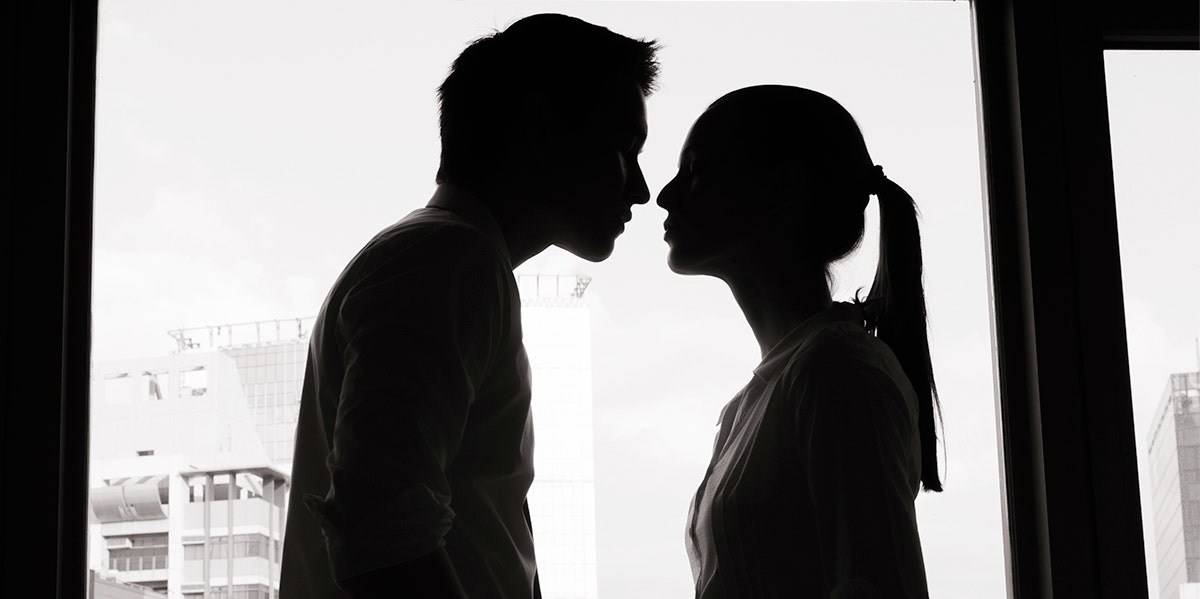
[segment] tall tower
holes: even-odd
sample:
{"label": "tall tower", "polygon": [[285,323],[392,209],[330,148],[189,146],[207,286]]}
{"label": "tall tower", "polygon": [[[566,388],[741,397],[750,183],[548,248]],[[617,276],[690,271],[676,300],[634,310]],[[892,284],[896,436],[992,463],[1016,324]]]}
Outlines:
{"label": "tall tower", "polygon": [[535,479],[528,494],[541,587],[545,596],[578,599],[595,599],[598,592],[596,556],[595,487],[591,342],[591,309],[584,297],[590,278],[572,275],[520,275],[517,282],[521,293],[524,341],[532,367],[532,405],[535,436]]}
{"label": "tall tower", "polygon": [[1174,374],[1170,376],[1149,435],[1150,478],[1154,507],[1153,522],[1155,533],[1161,599],[1192,599],[1200,597],[1200,372]]}

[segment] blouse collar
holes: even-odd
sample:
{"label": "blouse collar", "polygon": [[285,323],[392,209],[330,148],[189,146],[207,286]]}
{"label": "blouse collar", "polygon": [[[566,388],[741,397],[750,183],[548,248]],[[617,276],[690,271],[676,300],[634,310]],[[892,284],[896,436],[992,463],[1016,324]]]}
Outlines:
{"label": "blouse collar", "polygon": [[827,325],[840,321],[853,322],[863,325],[865,318],[861,304],[846,302],[834,302],[831,306],[807,318],[781,339],[764,357],[760,363],[754,370],[754,375],[765,382],[780,369],[797,350],[808,342],[816,333]]}

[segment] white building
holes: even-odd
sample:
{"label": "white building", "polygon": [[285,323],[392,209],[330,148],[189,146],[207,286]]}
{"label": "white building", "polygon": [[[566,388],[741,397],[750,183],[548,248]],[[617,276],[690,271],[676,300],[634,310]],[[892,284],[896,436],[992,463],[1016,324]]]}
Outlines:
{"label": "white building", "polygon": [[591,336],[591,310],[584,296],[590,278],[573,276],[530,275],[517,277],[521,293],[524,340],[533,372],[533,419],[535,431],[535,479],[528,494],[541,587],[545,599],[596,599],[598,592],[597,574]]}
{"label": "white building", "polygon": [[279,560],[289,475],[271,465],[254,429],[233,359],[216,351],[93,365],[90,482],[89,568],[101,577],[143,586],[173,599],[273,599],[277,597]]}
{"label": "white building", "polygon": [[315,317],[307,317],[206,326],[168,331],[177,343],[177,353],[192,353],[218,350],[235,359],[242,388],[254,425],[272,464],[290,473],[294,447],[295,430],[298,422],[299,404],[307,357],[308,343]]}
{"label": "white building", "polygon": [[[218,325],[169,331],[178,344],[176,354],[164,357],[99,364],[93,367],[92,488],[93,525],[89,535],[89,564],[102,574],[164,592],[172,599],[201,598],[208,580],[207,598],[220,599],[231,577],[236,599],[273,598],[278,579],[277,562],[301,389],[313,317]],[[590,279],[573,275],[519,275],[525,343],[533,371],[536,476],[529,497],[543,596],[549,599],[594,599],[597,595],[594,460],[591,361],[591,310],[583,296]],[[229,545],[235,549],[232,563],[224,558]]]}

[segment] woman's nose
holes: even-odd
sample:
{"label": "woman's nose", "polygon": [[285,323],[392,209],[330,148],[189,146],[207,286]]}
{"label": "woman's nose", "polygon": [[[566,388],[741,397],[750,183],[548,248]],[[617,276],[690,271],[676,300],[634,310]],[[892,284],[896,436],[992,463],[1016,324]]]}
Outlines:
{"label": "woman's nose", "polygon": [[657,205],[665,209],[670,209],[674,204],[673,200],[674,200],[675,189],[678,176],[669,181],[660,191],[656,200]]}

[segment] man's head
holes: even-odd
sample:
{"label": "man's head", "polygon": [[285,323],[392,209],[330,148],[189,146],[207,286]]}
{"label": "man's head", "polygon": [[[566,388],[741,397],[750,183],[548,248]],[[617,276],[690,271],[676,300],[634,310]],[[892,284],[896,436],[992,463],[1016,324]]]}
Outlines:
{"label": "man's head", "polygon": [[630,216],[630,205],[648,201],[649,193],[636,158],[646,137],[644,98],[654,90],[658,69],[655,42],[632,39],[578,19],[557,14],[539,14],[519,20],[506,29],[473,41],[455,61],[439,91],[442,150],[437,183],[456,183],[478,192],[495,193],[488,201],[522,202],[521,213],[536,213],[539,225],[549,236],[549,241],[588,260],[600,260],[611,254],[613,242]]}

